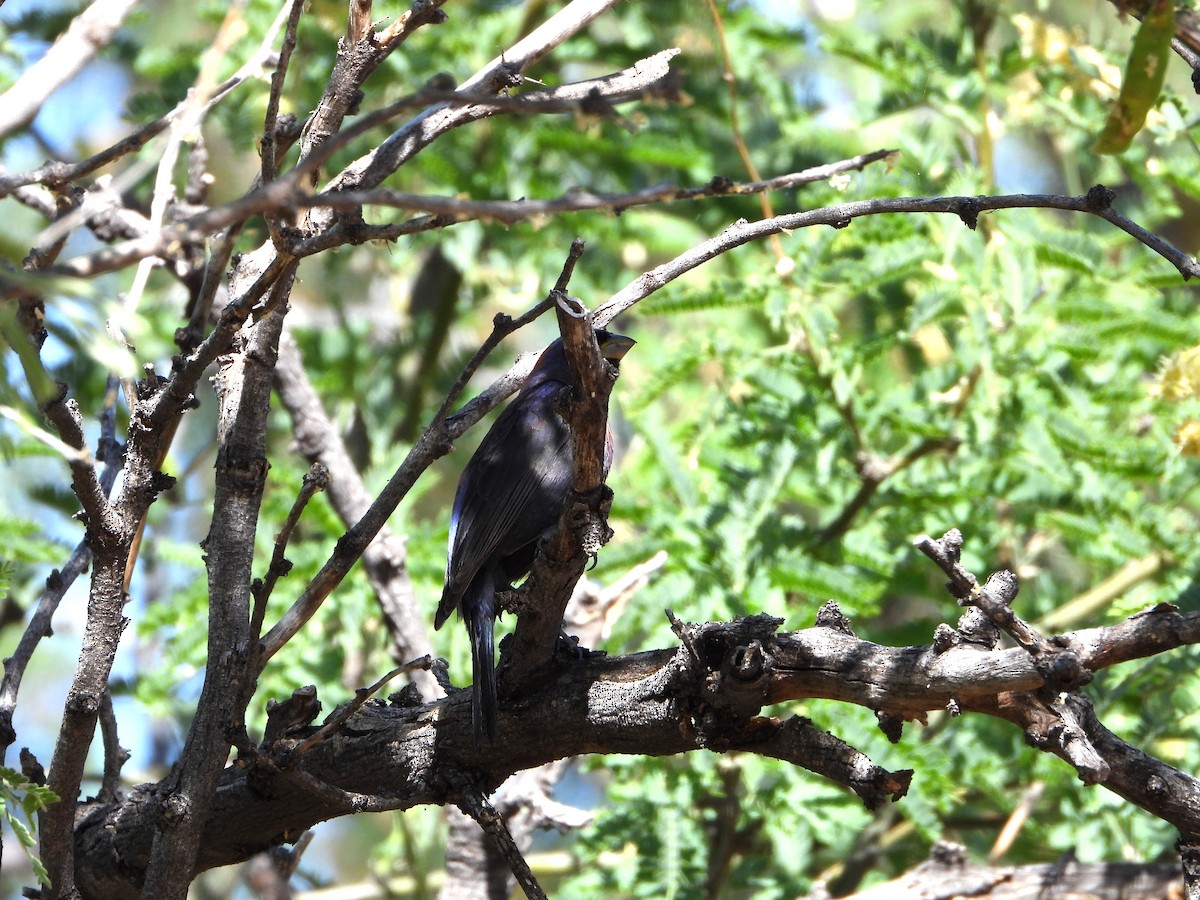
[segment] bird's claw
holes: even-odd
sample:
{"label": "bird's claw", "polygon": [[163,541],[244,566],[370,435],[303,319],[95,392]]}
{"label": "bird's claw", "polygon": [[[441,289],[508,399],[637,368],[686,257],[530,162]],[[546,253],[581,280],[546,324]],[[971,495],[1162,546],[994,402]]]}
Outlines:
{"label": "bird's claw", "polygon": [[556,653],[565,657],[576,663],[581,662],[589,658],[606,656],[606,651],[592,650],[581,645],[578,637],[562,631],[559,636]]}

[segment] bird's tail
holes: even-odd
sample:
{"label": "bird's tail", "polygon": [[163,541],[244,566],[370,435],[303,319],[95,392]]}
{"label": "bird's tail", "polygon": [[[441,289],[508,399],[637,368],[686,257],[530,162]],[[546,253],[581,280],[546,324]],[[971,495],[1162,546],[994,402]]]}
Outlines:
{"label": "bird's tail", "polygon": [[467,622],[472,652],[473,680],[472,685],[472,706],[474,741],[477,747],[483,744],[485,734],[493,742],[497,736],[498,707],[494,660],[494,611],[495,589],[493,579],[485,576],[475,603],[471,604]]}

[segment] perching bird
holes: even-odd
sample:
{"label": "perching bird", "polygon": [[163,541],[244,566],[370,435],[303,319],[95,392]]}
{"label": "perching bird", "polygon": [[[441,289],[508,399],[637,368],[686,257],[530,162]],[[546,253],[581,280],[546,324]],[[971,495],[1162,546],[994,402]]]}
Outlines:
{"label": "perching bird", "polygon": [[[485,734],[494,741],[497,730],[497,707],[493,639],[496,610],[495,595],[529,572],[540,540],[553,531],[572,483],[573,470],[568,427],[554,407],[557,394],[572,378],[561,338],[548,346],[542,353],[517,396],[499,416],[464,469],[455,496],[450,525],[445,587],[434,621],[438,630],[456,608],[467,627],[471,643],[473,674],[473,728],[477,747]],[[596,337],[603,358],[616,365],[635,342],[629,338],[597,328]],[[612,459],[611,434],[607,435],[603,465],[606,476]]]}

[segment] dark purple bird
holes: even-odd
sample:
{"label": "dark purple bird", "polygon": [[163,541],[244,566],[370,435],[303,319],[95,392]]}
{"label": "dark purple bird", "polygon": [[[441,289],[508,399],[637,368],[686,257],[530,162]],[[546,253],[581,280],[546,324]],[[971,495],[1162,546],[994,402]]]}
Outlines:
{"label": "dark purple bird", "polygon": [[[438,630],[456,608],[470,633],[473,670],[473,723],[476,746],[485,734],[494,741],[497,729],[497,707],[493,639],[496,610],[495,595],[529,572],[540,540],[553,532],[571,485],[573,471],[568,427],[555,408],[556,395],[571,382],[570,370],[561,338],[546,347],[514,400],[499,416],[464,469],[455,496],[450,525],[445,587],[434,621]],[[597,328],[596,337],[603,358],[616,365],[635,342],[629,338]],[[611,463],[612,443],[609,434],[604,455],[605,475]]]}

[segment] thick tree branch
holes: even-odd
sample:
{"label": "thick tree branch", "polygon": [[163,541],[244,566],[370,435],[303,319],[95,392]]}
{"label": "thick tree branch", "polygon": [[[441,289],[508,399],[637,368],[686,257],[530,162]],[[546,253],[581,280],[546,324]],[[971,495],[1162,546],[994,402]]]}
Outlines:
{"label": "thick tree branch", "polygon": [[[682,647],[568,664],[501,710],[501,730],[522,734],[522,741],[497,742],[480,752],[472,742],[469,691],[418,708],[367,704],[340,732],[305,752],[298,764],[306,778],[337,789],[327,797],[288,780],[231,767],[225,771],[201,845],[198,870],[243,859],[277,835],[297,834],[319,820],[349,813],[378,796],[393,808],[447,801],[449,788],[441,773],[468,769],[495,785],[512,773],[568,756],[589,753],[670,754],[703,748],[760,753],[802,765],[853,789],[871,806],[903,793],[909,774],[882,770],[853,749],[799,721],[761,717],[762,705],[816,697],[845,701],[915,719],[951,703],[1027,725],[1000,702],[1013,693],[1035,691],[1047,683],[1028,653],[1019,648],[983,652],[968,642],[905,648],[882,647],[828,626],[776,634],[777,620],[761,616],[732,623],[687,626]],[[144,864],[163,786],[147,785],[120,804],[97,807],[80,833],[84,896],[129,897],[129,873]],[[1117,625],[1061,635],[1055,641],[1073,647],[1087,667],[1097,669],[1200,641],[1200,614],[1182,615],[1170,607],[1157,607]],[[1163,770],[1170,778],[1145,780],[1135,800],[1191,835],[1200,824],[1200,803],[1193,801],[1198,781],[1180,772]],[[1076,716],[1092,745],[1104,756],[1119,750],[1082,714]],[[1135,782],[1143,769],[1121,766]],[[1130,790],[1137,785],[1114,781],[1114,789]],[[364,799],[347,803],[344,791]]]}
{"label": "thick tree branch", "polygon": [[177,782],[171,788],[146,872],[145,895],[168,900],[186,897],[202,831],[235,729],[244,719],[244,711],[252,693],[257,673],[251,648],[251,580],[256,528],[267,469],[265,446],[271,381],[295,269],[294,265],[282,272],[262,313],[244,332],[244,346],[223,365],[216,381],[221,402],[218,434],[217,472],[212,526],[205,542],[209,580],[209,627],[208,658],[201,696],[182,756]]}
{"label": "thick tree branch", "polygon": [[1090,900],[1161,900],[1168,897],[1182,897],[1179,865],[1172,863],[1080,863],[1070,854],[1056,862],[1022,866],[984,866],[971,864],[965,846],[940,841],[931,850],[929,859],[898,878],[854,894],[850,900],[958,900],[967,896],[979,900],[1018,900],[1022,898],[1086,897]]}

